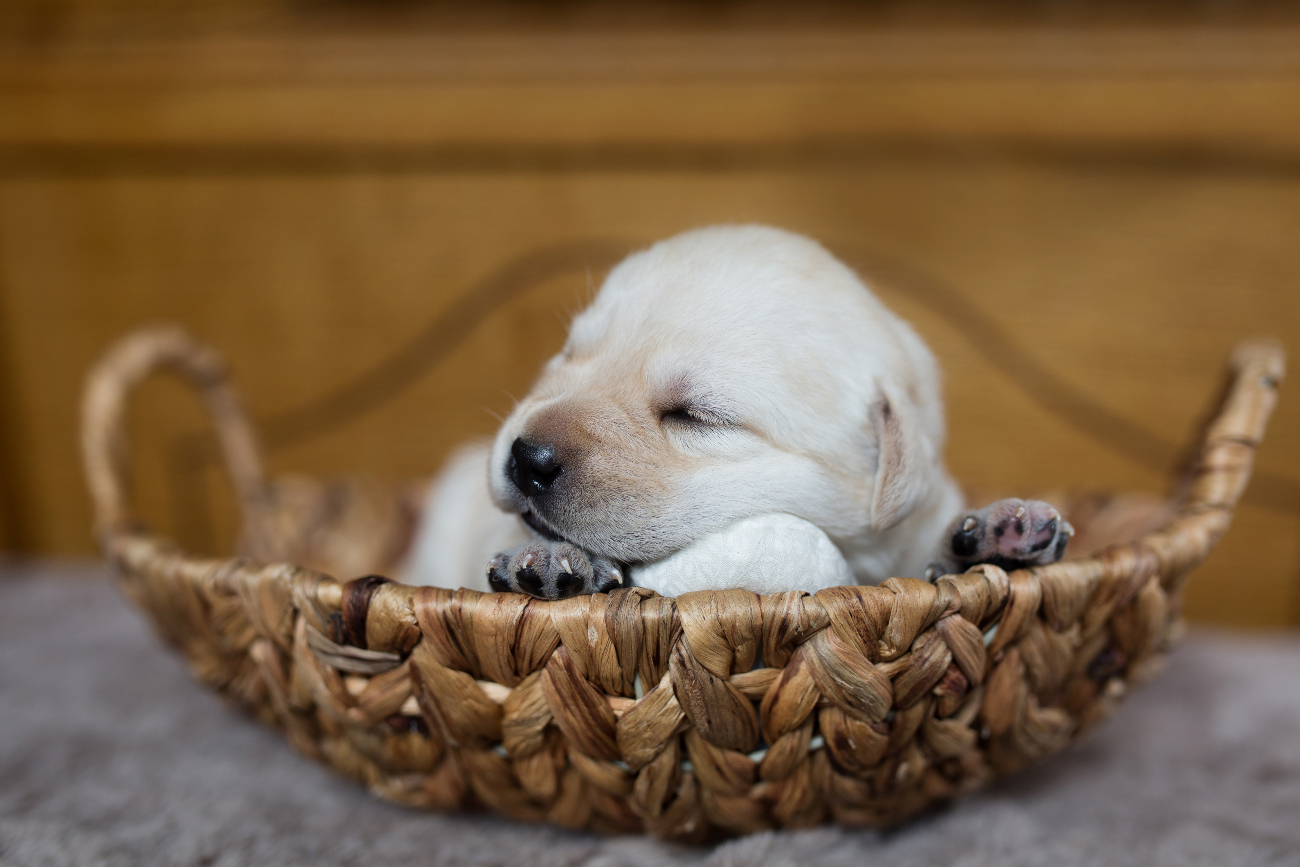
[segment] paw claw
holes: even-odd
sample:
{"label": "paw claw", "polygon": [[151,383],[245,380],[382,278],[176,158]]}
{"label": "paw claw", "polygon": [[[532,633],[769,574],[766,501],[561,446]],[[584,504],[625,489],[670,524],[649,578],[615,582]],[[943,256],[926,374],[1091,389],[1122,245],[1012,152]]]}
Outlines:
{"label": "paw claw", "polygon": [[505,570],[510,559],[504,554],[498,554],[489,561],[487,569],[487,577],[490,588],[496,592],[506,592],[512,589],[505,575]]}

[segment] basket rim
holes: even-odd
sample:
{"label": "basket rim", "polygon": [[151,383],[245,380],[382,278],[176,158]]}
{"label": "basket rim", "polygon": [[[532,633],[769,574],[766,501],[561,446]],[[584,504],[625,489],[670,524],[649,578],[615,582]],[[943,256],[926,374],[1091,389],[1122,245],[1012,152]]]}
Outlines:
{"label": "basket rim", "polygon": [[[128,461],[124,428],[126,401],[130,391],[156,370],[171,371],[187,379],[201,393],[210,415],[240,504],[244,537],[256,540],[269,509],[268,488],[258,436],[228,375],[225,363],[215,351],[192,338],[176,324],[143,326],[113,343],[87,375],[82,404],[82,450],[88,486],[93,500],[96,534],[105,553],[113,549],[115,538],[148,536],[173,549],[177,546],[147,530],[128,504]],[[1063,564],[1101,564],[1111,553],[1109,548],[1133,546],[1163,550],[1171,535],[1182,541],[1201,524],[1196,517],[1211,512],[1232,512],[1249,480],[1255,450],[1259,446],[1285,372],[1285,352],[1279,341],[1271,338],[1255,338],[1238,342],[1229,357],[1223,385],[1214,407],[1190,447],[1175,483],[1178,508],[1162,526],[1131,542],[1099,550],[1086,557],[1024,570],[1042,577],[1057,574]],[[1202,560],[1215,540],[1193,546]]]}

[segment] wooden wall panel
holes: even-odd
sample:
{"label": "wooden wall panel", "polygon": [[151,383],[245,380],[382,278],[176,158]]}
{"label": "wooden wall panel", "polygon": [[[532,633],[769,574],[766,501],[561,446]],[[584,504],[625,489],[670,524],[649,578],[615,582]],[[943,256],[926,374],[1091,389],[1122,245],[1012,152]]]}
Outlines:
{"label": "wooden wall panel", "polygon": [[[1075,486],[1157,490],[1215,390],[1222,358],[1237,338],[1269,332],[1300,348],[1300,115],[1300,72],[1286,63],[1285,36],[1229,36],[1261,46],[1256,63],[1225,73],[1221,56],[1151,35],[1126,66],[1093,62],[1070,34],[1014,38],[1002,32],[965,40],[965,61],[867,63],[832,32],[838,66],[796,40],[760,75],[733,36],[669,38],[693,76],[672,81],[646,50],[638,67],[607,48],[606,71],[565,67],[566,44],[528,36],[531,68],[468,58],[430,69],[418,49],[446,36],[420,35],[385,44],[337,36],[330,63],[287,36],[260,36],[239,66],[220,46],[190,55],[163,39],[146,51],[75,44],[62,55],[20,43],[0,56],[0,420],[0,516],[5,546],[34,553],[90,553],[89,516],[76,449],[76,405],[84,368],[113,337],[146,320],[175,319],[226,352],[253,408],[269,425],[275,470],[408,477],[430,474],[459,441],[487,434],[563,338],[564,322],[617,254],[688,227],[719,221],[770,222],[814,235],[848,260],[930,341],[946,370],[952,469],[979,489],[1018,492]],[[1188,591],[1188,612],[1196,619],[1251,625],[1300,625],[1300,409],[1288,384],[1238,524]],[[134,416],[140,503],[155,522],[198,548],[230,545],[229,498],[212,469],[192,470],[181,448],[203,420],[177,385],[148,386]],[[933,46],[954,36],[861,32],[859,48]],[[1050,38],[1075,46],[1075,67],[1055,68]],[[192,491],[196,471],[213,493],[211,515]],[[272,61],[301,55],[305,67]]]}

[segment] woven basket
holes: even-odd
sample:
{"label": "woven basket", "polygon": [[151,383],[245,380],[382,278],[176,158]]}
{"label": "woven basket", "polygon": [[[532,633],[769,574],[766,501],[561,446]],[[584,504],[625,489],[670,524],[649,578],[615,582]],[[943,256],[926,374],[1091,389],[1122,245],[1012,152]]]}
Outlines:
{"label": "woven basket", "polygon": [[[100,540],[126,591],[188,660],[196,677],[284,732],[295,747],[401,804],[449,810],[485,807],[517,819],[690,840],[826,821],[886,826],[1053,753],[1109,712],[1130,686],[1151,674],[1177,631],[1180,588],[1226,528],[1248,478],[1283,369],[1283,352],[1272,342],[1243,343],[1233,354],[1224,398],[1206,427],[1169,520],[1134,543],[1111,545],[1093,556],[1013,573],[985,565],[929,583],[914,579],[760,597],[746,591],[697,592],[670,600],[638,587],[550,602],[522,596],[406,586],[373,576],[343,582],[295,562],[392,563],[410,535],[413,499],[403,490],[263,481],[255,438],[216,356],[175,328],[138,331],[114,347],[89,375],[84,404],[83,447]],[[258,558],[207,559],[191,556],[141,527],[128,508],[123,430],[127,392],[159,367],[184,374],[201,392],[213,417],[244,513],[244,549]],[[1089,513],[1066,513],[1087,536]]]}

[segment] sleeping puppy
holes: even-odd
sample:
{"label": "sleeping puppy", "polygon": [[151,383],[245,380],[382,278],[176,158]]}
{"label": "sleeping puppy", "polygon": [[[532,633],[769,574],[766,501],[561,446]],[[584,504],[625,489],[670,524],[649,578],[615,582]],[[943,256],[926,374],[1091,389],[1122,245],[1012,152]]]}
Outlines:
{"label": "sleeping puppy", "polygon": [[1004,500],[979,510],[964,510],[960,492],[943,465],[944,422],[936,362],[915,331],[883,306],[854,273],[810,239],[764,226],[719,226],[687,232],[632,255],[612,270],[592,304],[574,320],[564,350],[548,362],[533,389],[506,419],[492,447],[474,446],[457,455],[434,487],[404,577],[410,583],[514,591],[551,599],[604,591],[635,579],[637,566],[678,552],[696,540],[753,516],[783,512],[820,527],[843,555],[858,582],[874,584],[892,576],[937,576],[985,561],[1011,567],[1059,560],[1071,530],[1052,506],[1036,501]]}

